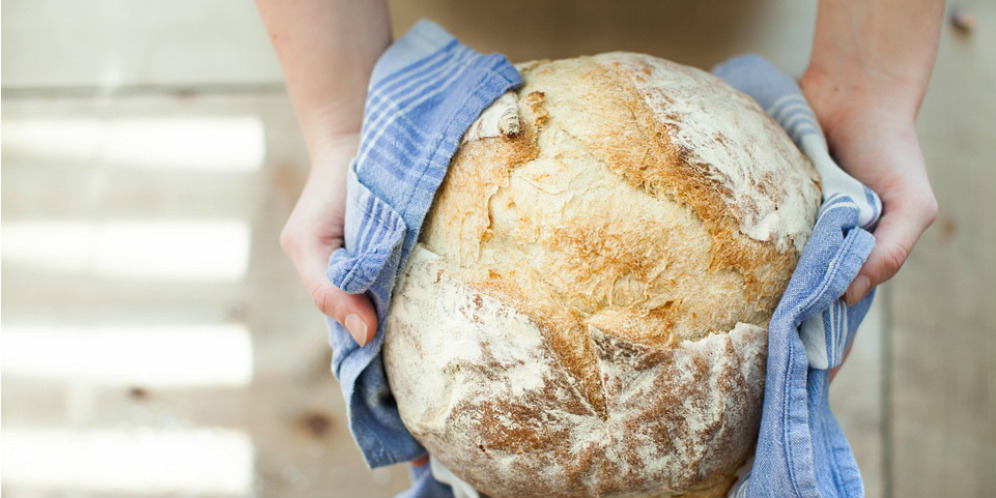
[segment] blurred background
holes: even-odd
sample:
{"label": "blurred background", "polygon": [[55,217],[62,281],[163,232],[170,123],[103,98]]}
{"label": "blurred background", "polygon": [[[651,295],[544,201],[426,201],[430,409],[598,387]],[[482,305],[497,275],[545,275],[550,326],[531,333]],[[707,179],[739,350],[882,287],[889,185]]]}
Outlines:
{"label": "blurred background", "polygon": [[[308,162],[274,55],[252,2],[219,0],[86,1],[4,0],[2,7],[2,333],[2,490],[5,496],[389,496],[408,486],[404,467],[367,470],[348,433],[341,396],[330,372],[325,326],[278,247],[278,233],[307,175]],[[996,496],[996,75],[996,1],[966,0],[955,5],[975,23],[945,23],[935,72],[920,115],[919,131],[941,213],[897,278],[882,289],[847,364],[832,387],[833,405],[854,447],[870,497]],[[756,51],[797,76],[807,64],[816,0],[686,2],[658,0],[616,2],[511,0],[473,4],[452,0],[391,1],[395,32],[401,34],[421,16],[434,19],[476,50],[504,52],[514,61],[626,50],[645,52],[703,68],[740,53]]]}

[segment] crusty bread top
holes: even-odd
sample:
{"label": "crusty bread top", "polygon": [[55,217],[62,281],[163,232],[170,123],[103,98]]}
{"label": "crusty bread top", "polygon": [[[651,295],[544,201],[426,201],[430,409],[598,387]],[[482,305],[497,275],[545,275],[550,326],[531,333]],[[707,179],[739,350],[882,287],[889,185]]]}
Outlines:
{"label": "crusty bread top", "polygon": [[814,222],[820,195],[816,172],[777,125],[753,101],[707,73],[644,55],[613,53],[591,57],[520,65],[525,84],[517,93],[521,130],[513,137],[484,138],[461,145],[424,227],[422,243],[462,271],[461,278],[474,288],[506,300],[537,323],[563,366],[580,384],[585,398],[598,411],[605,410],[590,329],[660,349],[730,330],[739,322],[766,327]]}
{"label": "crusty bread top", "polygon": [[670,145],[680,157],[677,161],[698,169],[696,174],[712,180],[730,215],[736,219],[741,233],[755,240],[774,243],[779,250],[785,250],[789,244],[801,251],[811,231],[820,196],[816,171],[775,122],[766,116],[753,99],[737,91],[717,78],[700,70],[649,56],[616,52],[594,56],[595,60],[628,79],[658,123],[662,123],[669,131]]}

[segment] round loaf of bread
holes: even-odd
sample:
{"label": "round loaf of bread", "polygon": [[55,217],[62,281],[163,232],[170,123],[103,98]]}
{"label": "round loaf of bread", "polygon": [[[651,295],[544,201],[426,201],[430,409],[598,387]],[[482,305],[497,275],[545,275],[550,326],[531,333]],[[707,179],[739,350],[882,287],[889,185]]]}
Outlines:
{"label": "round loaf of bread", "polygon": [[440,462],[479,491],[493,497],[723,496],[756,442],[763,393],[767,326],[814,224],[820,196],[817,173],[782,130],[752,100],[705,72],[645,55],[612,52],[592,57],[521,64],[524,85],[508,97],[516,126],[506,126],[498,137],[475,133],[460,146],[394,294],[386,324],[385,367],[405,426]]}

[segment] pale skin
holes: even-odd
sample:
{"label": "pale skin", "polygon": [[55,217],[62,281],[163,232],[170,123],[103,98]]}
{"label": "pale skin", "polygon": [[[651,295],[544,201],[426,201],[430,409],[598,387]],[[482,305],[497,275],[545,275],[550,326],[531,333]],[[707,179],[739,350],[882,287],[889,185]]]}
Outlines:
{"label": "pale skin", "polygon": [[[937,217],[937,204],[928,180],[914,125],[936,55],[944,4],[943,0],[820,0],[810,63],[799,84],[820,120],[833,154],[845,170],[877,192],[883,201],[883,215],[875,230],[876,246],[843,298],[854,305],[874,287],[892,278],[907,258],[921,235]],[[281,234],[281,244],[317,307],[325,314],[343,324],[360,346],[371,340],[378,326],[375,312],[367,296],[344,293],[329,283],[323,274],[331,253],[342,245],[346,169],[357,148],[367,83],[374,63],[391,42],[391,27],[385,0],[350,1],[346,0],[255,0],[281,64],[289,94],[306,141],[311,161],[311,172],[302,193]]]}
{"label": "pale skin", "polygon": [[383,0],[358,1],[342,0],[258,0],[257,5],[281,64],[289,94],[304,135],[311,161],[310,174],[300,197],[281,234],[281,244],[317,307],[326,315],[343,324],[360,345],[366,344],[376,331],[376,313],[367,296],[345,293],[331,285],[323,275],[332,251],[342,246],[346,174],[349,161],[357,150],[367,83],[376,60],[390,44],[391,36],[387,5]]}

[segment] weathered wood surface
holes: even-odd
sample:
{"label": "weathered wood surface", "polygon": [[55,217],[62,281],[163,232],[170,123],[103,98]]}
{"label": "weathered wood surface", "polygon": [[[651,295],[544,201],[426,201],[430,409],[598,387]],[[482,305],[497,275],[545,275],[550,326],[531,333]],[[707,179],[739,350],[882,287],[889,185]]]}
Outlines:
{"label": "weathered wood surface", "polygon": [[946,23],[935,71],[918,123],[926,162],[940,208],[939,219],[921,241],[891,288],[889,340],[891,352],[889,376],[891,391],[889,480],[893,497],[976,497],[996,495],[996,282],[996,82],[996,3],[990,1],[964,2],[962,7],[976,15],[979,21],[971,34],[959,33]]}

